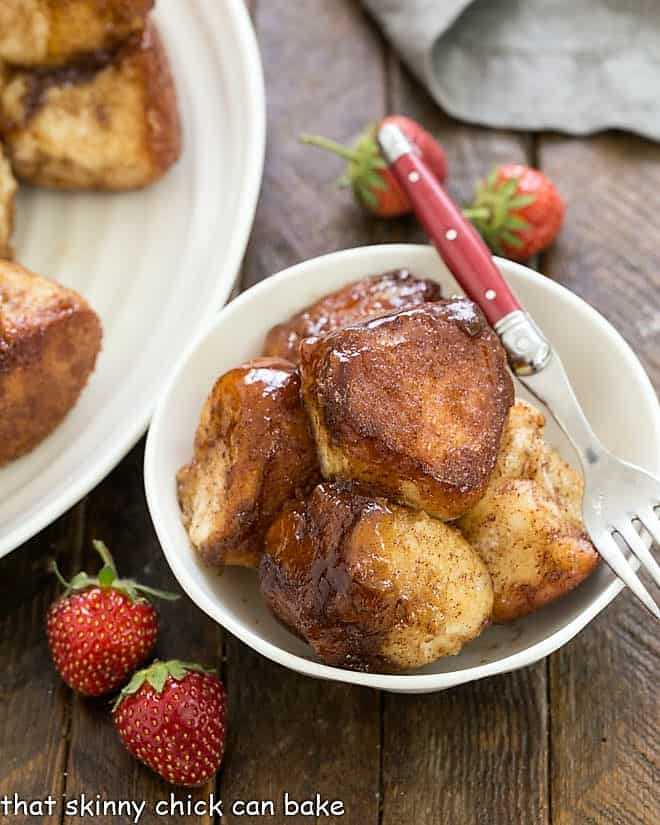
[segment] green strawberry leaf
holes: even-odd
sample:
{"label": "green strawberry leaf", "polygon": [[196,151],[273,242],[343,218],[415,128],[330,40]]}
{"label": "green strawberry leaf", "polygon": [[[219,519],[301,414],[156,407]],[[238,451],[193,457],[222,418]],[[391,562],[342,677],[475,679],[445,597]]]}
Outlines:
{"label": "green strawberry leaf", "polygon": [[371,189],[367,186],[356,184],[354,184],[354,191],[357,198],[368,206],[376,207],[378,203],[378,199]]}
{"label": "green strawberry leaf", "polygon": [[158,662],[150,667],[146,675],[146,680],[157,693],[161,693],[169,674],[168,665],[165,663]]}
{"label": "green strawberry leaf", "polygon": [[189,672],[197,672],[210,674],[215,673],[214,669],[205,667],[199,664],[177,660],[170,660],[166,662],[155,660],[150,666],[135,673],[129,682],[123,689],[117,698],[113,706],[113,712],[117,709],[123,699],[131,695],[135,695],[146,682],[158,693],[162,692],[168,677],[172,678],[177,681],[183,681]]}
{"label": "green strawberry leaf", "polygon": [[531,204],[537,199],[534,195],[518,195],[510,199],[509,204],[509,208],[516,209],[522,208]]}
{"label": "green strawberry leaf", "polygon": [[204,666],[197,663],[185,662],[181,662],[177,660],[172,660],[166,664],[171,668],[172,665],[182,665],[186,671],[191,671],[203,673],[216,673],[215,669]]}
{"label": "green strawberry leaf", "polygon": [[497,191],[500,196],[508,199],[512,197],[516,191],[518,184],[518,179],[512,178],[504,181],[497,187]]}
{"label": "green strawberry leaf", "polygon": [[137,583],[132,581],[126,583],[129,583],[138,598],[141,593],[168,601],[176,601],[180,599],[180,594],[168,592]]}
{"label": "green strawberry leaf", "polygon": [[69,584],[70,589],[75,590],[79,590],[91,585],[93,581],[86,572],[80,572],[74,576],[71,580]]}
{"label": "green strawberry leaf", "polygon": [[128,684],[122,691],[123,694],[128,695],[134,694],[141,688],[145,681],[147,673],[147,669],[142,669],[134,674]]}
{"label": "green strawberry leaf", "polygon": [[526,220],[512,215],[507,217],[504,223],[505,228],[513,230],[523,230],[529,228],[529,222]]}
{"label": "green strawberry leaf", "polygon": [[183,680],[188,672],[189,672],[184,663],[177,660],[173,660],[167,663],[170,676],[177,681]]}
{"label": "green strawberry leaf", "polygon": [[495,167],[484,181],[483,179],[477,188],[474,202],[463,212],[475,225],[493,252],[501,255],[504,248],[519,249],[525,245],[518,234],[529,228],[530,224],[522,210],[536,200],[534,193],[520,193],[518,189],[520,182],[519,177],[500,180],[500,167]]}
{"label": "green strawberry leaf", "polygon": [[500,231],[499,236],[506,244],[514,248],[518,249],[522,247],[523,243],[521,239],[511,232],[505,229]]}
{"label": "green strawberry leaf", "polygon": [[117,697],[113,705],[112,709],[113,713],[119,706],[124,698],[137,693],[145,682],[148,671],[148,669],[143,669],[134,673],[128,684],[124,687]]}
{"label": "green strawberry leaf", "polygon": [[370,187],[370,188],[378,190],[386,190],[388,187],[388,183],[382,176],[375,172],[366,172],[361,181],[361,185]]}

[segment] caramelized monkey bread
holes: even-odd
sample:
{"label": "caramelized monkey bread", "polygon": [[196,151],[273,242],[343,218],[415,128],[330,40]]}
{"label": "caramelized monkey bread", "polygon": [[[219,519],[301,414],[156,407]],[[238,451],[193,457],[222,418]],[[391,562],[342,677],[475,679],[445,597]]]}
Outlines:
{"label": "caramelized monkey bread", "polygon": [[13,257],[12,239],[14,224],[15,200],[17,185],[1,143],[0,146],[0,259],[8,259]]}
{"label": "caramelized monkey bread", "polygon": [[406,269],[399,269],[356,281],[334,292],[324,295],[320,300],[294,315],[285,322],[274,326],[267,335],[264,347],[264,354],[283,357],[295,363],[299,360],[298,350],[301,340],[308,337],[318,337],[342,326],[378,316],[400,308],[406,308],[438,300],[442,297],[440,285],[430,280],[417,278]]}
{"label": "caramelized monkey bread", "polygon": [[180,155],[181,135],[175,89],[166,54],[154,26],[149,26],[140,38],[122,45],[117,51],[92,55],[81,62],[59,68],[13,72],[0,95],[0,127],[14,172],[20,179],[39,186],[70,189],[122,190],[146,186],[161,177]]}
{"label": "caramelized monkey bread", "polygon": [[589,538],[582,521],[581,510],[583,482],[579,473],[562,459],[559,454],[545,443],[543,433],[545,417],[531,405],[519,401],[511,409],[506,424],[496,468],[485,495],[456,525],[483,559],[492,577],[494,592],[494,622],[511,621],[535,611],[575,588],[595,569],[599,557]]}
{"label": "caramelized monkey bread", "polygon": [[19,457],[32,449],[55,429],[76,402],[94,368],[101,343],[101,324],[97,315],[79,294],[52,281],[34,274],[8,261],[0,261],[0,465]]}
{"label": "caramelized monkey bread", "polygon": [[484,494],[497,458],[503,425],[513,399],[513,387],[502,346],[476,305],[464,298],[453,298],[393,313],[339,329],[323,337],[306,339],[300,346],[303,399],[312,424],[323,475],[327,479],[359,482],[363,490],[421,509],[442,520],[453,520],[469,510]]}
{"label": "caramelized monkey bread", "polygon": [[1,0],[0,5],[0,59],[12,64],[26,66],[45,66],[69,63],[88,53],[111,49],[131,36],[140,33],[144,28],[148,14],[154,4],[154,0]]}
{"label": "caramelized monkey bread", "polygon": [[256,566],[261,555],[265,533],[286,501],[309,492],[318,480],[319,474],[313,441],[299,395],[300,381],[296,368],[282,359],[261,357],[229,371],[216,382],[204,405],[195,438],[193,460],[178,472],[178,494],[184,522],[192,543],[206,563],[218,567],[225,565]]}
{"label": "caramelized monkey bread", "polygon": [[284,625],[309,643],[324,663],[358,670],[397,671],[423,666],[442,656],[456,654],[466,642],[477,636],[489,620],[493,600],[491,580],[483,563],[457,530],[422,513],[376,498],[360,495],[341,484],[323,483],[317,486],[308,500],[288,503],[269,531],[259,570],[260,588],[267,605]]}

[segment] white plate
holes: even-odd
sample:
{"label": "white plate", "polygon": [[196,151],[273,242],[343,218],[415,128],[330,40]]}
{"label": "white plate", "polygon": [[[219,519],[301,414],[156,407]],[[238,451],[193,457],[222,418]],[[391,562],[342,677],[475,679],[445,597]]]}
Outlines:
{"label": "white plate", "polygon": [[184,155],[159,184],[140,192],[116,194],[75,194],[23,189],[18,202],[17,258],[26,266],[80,291],[100,314],[104,327],[103,350],[96,370],[77,406],[53,435],[34,452],[0,470],[0,557],[28,539],[82,497],[116,465],[146,428],[155,400],[181,353],[204,322],[227,300],[237,275],[250,230],[261,179],[265,138],[265,111],[262,69],[253,30],[242,0],[159,0],[156,17],[172,62],[184,130]]}
{"label": "white plate", "polygon": [[[531,664],[567,642],[613,599],[622,587],[603,564],[580,588],[537,613],[512,624],[491,627],[455,657],[445,658],[420,670],[402,675],[364,674],[318,664],[309,648],[273,620],[259,596],[254,571],[229,567],[221,577],[199,565],[181,523],[175,488],[175,471],[191,457],[193,436],[202,404],[215,379],[226,370],[259,353],[268,327],[332,290],[358,278],[398,267],[409,267],[415,274],[439,280],[447,295],[460,291],[433,249],[425,246],[385,245],[344,251],[307,261],[258,284],[227,306],[184,356],[156,410],[149,433],[145,461],[145,480],[150,511],[167,560],[182,587],[199,607],[254,649],[284,666],[312,676],[403,692],[429,692]],[[597,432],[614,453],[660,474],[660,408],[649,379],[626,342],[601,315],[568,290],[533,271],[502,259],[495,259],[504,276],[558,350],[586,412]],[[549,420],[546,437],[574,464],[575,456],[558,428]]]}

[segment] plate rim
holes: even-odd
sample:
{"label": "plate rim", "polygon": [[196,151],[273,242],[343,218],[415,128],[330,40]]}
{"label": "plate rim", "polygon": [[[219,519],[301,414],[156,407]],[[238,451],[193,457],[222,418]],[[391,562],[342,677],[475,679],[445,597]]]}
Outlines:
{"label": "plate rim", "polygon": [[[206,328],[213,315],[225,304],[235,285],[250,236],[262,181],[266,142],[266,105],[263,67],[256,36],[248,10],[242,0],[225,0],[228,18],[232,21],[237,39],[236,55],[241,65],[243,77],[241,82],[248,88],[243,102],[247,111],[246,120],[251,124],[246,139],[247,170],[237,201],[231,241],[223,256],[225,268],[234,274],[231,279],[219,281],[217,288],[209,298],[205,312],[200,317],[199,328]],[[65,512],[83,498],[117,466],[146,432],[154,410],[172,374],[172,369],[164,378],[158,391],[146,405],[142,414],[122,428],[123,438],[118,438],[114,447],[104,452],[69,484],[60,493],[50,504],[41,508],[25,521],[20,520],[20,515],[12,517],[11,522],[19,518],[20,523],[0,535],[0,559],[12,552],[54,522]],[[197,336],[194,329],[190,338],[196,340]]]}
{"label": "plate rim", "polygon": [[[176,551],[169,546],[162,524],[161,509],[156,492],[155,451],[159,440],[158,436],[168,399],[177,384],[180,375],[197,349],[223,320],[224,311],[234,311],[249,299],[244,297],[274,286],[277,282],[296,277],[312,263],[328,259],[372,254],[373,250],[392,253],[429,254],[434,248],[423,244],[378,244],[341,250],[321,255],[293,265],[256,284],[236,298],[225,310],[203,328],[180,358],[160,396],[148,433],[144,459],[144,482],[148,507],[163,554],[178,583],[192,601],[212,619],[253,649],[273,662],[310,677],[375,688],[391,692],[412,693],[433,692],[531,665],[557,650],[577,635],[620,593],[624,586],[619,579],[613,580],[592,603],[570,622],[544,639],[523,650],[492,662],[446,673],[432,674],[380,674],[364,673],[332,667],[291,653],[260,637],[226,615],[221,623],[217,617],[217,605],[184,576],[180,576]],[[585,306],[596,324],[606,329],[629,356],[637,379],[651,397],[657,398],[649,377],[635,352],[614,326],[597,310],[581,297],[564,286],[527,267],[510,260],[496,257],[495,262],[505,271],[514,272],[526,280],[542,279],[547,288]],[[660,404],[655,419],[657,460],[660,464]]]}

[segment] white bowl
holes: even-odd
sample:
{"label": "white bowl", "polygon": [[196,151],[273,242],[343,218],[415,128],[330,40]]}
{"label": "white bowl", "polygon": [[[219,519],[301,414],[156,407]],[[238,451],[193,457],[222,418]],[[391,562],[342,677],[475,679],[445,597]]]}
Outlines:
{"label": "white bowl", "polygon": [[[461,292],[432,247],[408,245],[382,245],[347,250],[306,261],[257,284],[226,307],[182,357],[158,405],[148,437],[145,461],[145,482],[149,508],[167,560],[183,589],[200,608],[248,645],[279,664],[311,676],[402,692],[429,692],[525,666],[545,657],[572,638],[620,592],[622,585],[603,564],[588,581],[558,602],[518,622],[489,628],[457,656],[445,658],[423,669],[400,675],[360,673],[320,664],[307,646],[282,627],[270,614],[260,598],[254,571],[229,567],[221,576],[199,564],[181,522],[175,487],[175,471],[190,458],[194,433],[203,402],[217,376],[260,352],[266,330],[324,294],[356,279],[400,266],[442,283],[445,295]],[[576,392],[597,433],[615,453],[656,473],[660,472],[660,408],[653,388],[639,361],[624,340],[602,316],[570,291],[529,269],[500,258],[496,261],[505,278],[559,351]],[[576,459],[566,439],[550,419],[546,437],[574,464]]]}

